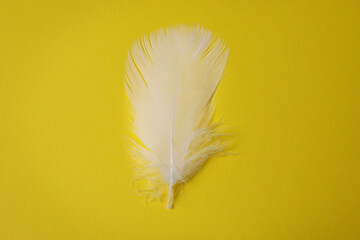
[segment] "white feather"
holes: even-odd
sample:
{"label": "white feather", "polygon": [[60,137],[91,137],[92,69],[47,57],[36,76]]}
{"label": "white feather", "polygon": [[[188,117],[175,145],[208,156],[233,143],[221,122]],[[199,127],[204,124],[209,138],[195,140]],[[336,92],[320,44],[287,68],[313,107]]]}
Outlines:
{"label": "white feather", "polygon": [[210,31],[200,27],[178,26],[146,35],[140,40],[136,41],[129,53],[125,79],[127,92],[132,105],[134,130],[141,143],[136,145],[135,157],[139,180],[145,180],[146,184],[141,191],[146,196],[161,198],[168,191],[168,208],[172,208],[174,196],[174,187],[186,182],[199,170],[207,159],[223,150],[224,144],[221,134],[217,132],[218,123],[212,123],[213,109],[213,96],[221,78],[227,61],[229,51],[223,41],[214,37]]}

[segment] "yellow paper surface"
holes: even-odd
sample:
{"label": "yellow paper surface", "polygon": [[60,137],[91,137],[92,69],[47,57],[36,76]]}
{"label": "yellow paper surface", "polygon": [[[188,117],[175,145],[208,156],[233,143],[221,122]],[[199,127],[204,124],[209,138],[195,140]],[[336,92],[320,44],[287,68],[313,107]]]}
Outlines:
{"label": "yellow paper surface", "polygon": [[[259,1],[192,1],[48,1],[4,1],[0,1],[0,239],[9,240],[156,239],[360,239],[360,46],[360,1]],[[160,202],[145,204],[131,186],[132,171],[127,153],[126,136],[130,134],[127,118],[128,112],[122,78],[128,50],[136,38],[160,28],[182,23],[187,24],[199,24],[210,29],[228,42],[231,51],[225,77],[219,89],[216,118],[223,118],[234,136],[233,156],[215,158],[187,185],[176,199],[175,209],[170,211]]]}

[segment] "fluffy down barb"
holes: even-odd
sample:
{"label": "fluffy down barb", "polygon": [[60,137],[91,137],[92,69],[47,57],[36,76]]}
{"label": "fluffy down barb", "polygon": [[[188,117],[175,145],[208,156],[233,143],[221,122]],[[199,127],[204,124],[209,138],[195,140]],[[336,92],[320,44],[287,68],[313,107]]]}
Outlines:
{"label": "fluffy down barb", "polygon": [[147,35],[135,42],[129,53],[125,78],[127,93],[132,105],[134,131],[140,142],[135,144],[134,157],[138,180],[142,183],[142,189],[138,191],[149,198],[161,198],[168,192],[168,208],[172,208],[176,188],[187,181],[202,167],[206,160],[224,150],[224,141],[217,129],[219,123],[213,123],[212,119],[214,107],[213,96],[222,77],[227,60],[229,51],[223,41],[213,36],[211,32],[198,26],[194,27],[178,26]]}

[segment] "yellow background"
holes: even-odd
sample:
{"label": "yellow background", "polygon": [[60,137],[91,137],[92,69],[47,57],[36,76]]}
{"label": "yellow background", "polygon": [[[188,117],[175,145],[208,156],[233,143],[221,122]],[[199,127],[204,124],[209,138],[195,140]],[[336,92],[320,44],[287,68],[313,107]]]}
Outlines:
{"label": "yellow background", "polygon": [[[0,240],[118,239],[360,239],[360,46],[360,1],[318,1],[192,1],[21,1],[1,0],[0,7]],[[132,171],[126,153],[125,136],[129,134],[126,103],[122,79],[127,52],[133,41],[144,34],[179,23],[198,23],[212,30],[228,42],[231,52],[225,78],[219,90],[217,118],[222,117],[233,134],[237,155],[213,159],[185,188],[177,199],[175,209],[169,212],[161,202],[146,203],[133,190],[131,184]]]}

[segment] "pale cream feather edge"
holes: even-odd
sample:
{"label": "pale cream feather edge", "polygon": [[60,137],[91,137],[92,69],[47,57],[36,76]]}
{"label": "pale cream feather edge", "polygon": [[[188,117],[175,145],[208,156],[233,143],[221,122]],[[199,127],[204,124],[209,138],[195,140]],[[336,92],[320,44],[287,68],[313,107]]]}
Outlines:
{"label": "pale cream feather edge", "polygon": [[229,50],[223,40],[213,36],[212,32],[199,26],[189,26],[179,25],[147,35],[135,42],[129,53],[126,67],[125,80],[126,90],[132,106],[132,122],[139,141],[133,140],[135,146],[132,152],[137,172],[136,179],[140,184],[139,194],[151,199],[156,198],[162,199],[168,192],[168,208],[172,208],[175,192],[175,187],[187,182],[203,165],[207,159],[223,152],[227,143],[218,129],[220,122],[213,123],[214,103],[214,94],[221,79],[228,58]]}

